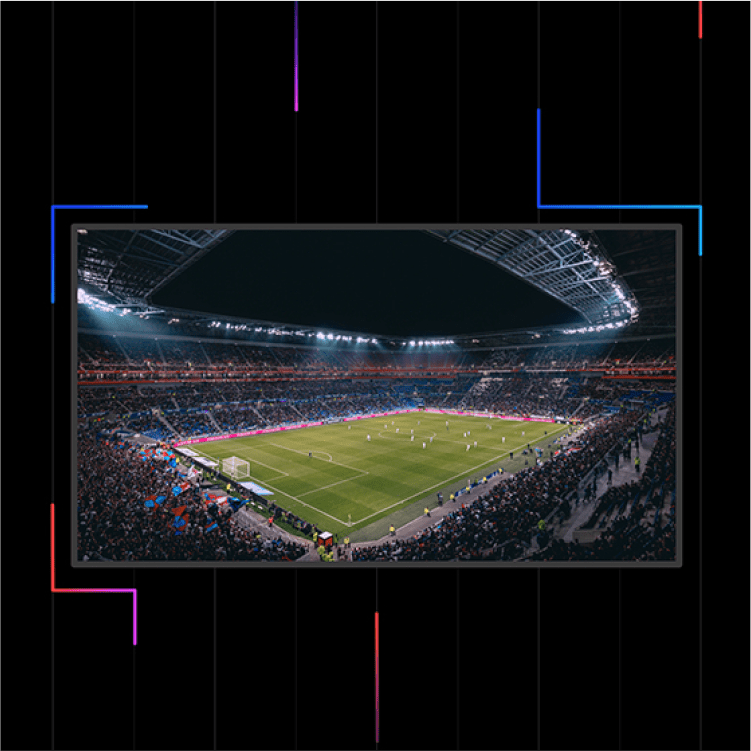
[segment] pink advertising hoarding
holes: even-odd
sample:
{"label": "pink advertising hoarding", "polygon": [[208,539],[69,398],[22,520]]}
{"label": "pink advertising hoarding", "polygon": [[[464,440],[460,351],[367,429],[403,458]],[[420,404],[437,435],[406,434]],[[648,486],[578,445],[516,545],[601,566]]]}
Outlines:
{"label": "pink advertising hoarding", "polygon": [[[174,447],[212,441],[222,440],[256,435],[323,425],[325,421],[312,422],[257,430],[230,434],[192,439],[175,442]],[[387,416],[397,414],[401,414],[418,411],[414,409],[408,410],[398,410],[346,418],[341,421],[348,421]]]}

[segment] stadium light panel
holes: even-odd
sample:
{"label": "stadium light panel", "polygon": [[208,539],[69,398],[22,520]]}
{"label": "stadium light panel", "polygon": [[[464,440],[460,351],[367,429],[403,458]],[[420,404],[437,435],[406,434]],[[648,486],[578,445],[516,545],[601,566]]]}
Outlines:
{"label": "stadium light panel", "polygon": [[333,340],[333,334],[328,334],[326,338],[329,340]]}

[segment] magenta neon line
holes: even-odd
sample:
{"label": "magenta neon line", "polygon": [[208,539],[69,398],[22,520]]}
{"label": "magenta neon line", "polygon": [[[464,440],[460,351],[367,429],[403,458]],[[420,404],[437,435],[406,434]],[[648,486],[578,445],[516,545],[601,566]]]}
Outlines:
{"label": "magenta neon line", "polygon": [[51,504],[51,591],[54,593],[132,593],[133,597],[133,646],[137,644],[137,589],[103,588],[80,589],[76,588],[55,588],[55,559],[54,554],[55,550],[54,541],[54,504]]}
{"label": "magenta neon line", "polygon": [[294,2],[294,14],[295,18],[294,31],[294,111],[298,112],[298,2]]}

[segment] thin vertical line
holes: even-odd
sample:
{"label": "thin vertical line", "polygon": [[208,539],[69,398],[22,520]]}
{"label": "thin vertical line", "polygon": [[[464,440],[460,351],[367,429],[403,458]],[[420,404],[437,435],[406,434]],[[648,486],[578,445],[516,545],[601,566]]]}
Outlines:
{"label": "thin vertical line", "polygon": [[[133,4],[132,27],[132,138],[133,160],[132,174],[133,184],[133,204],[136,205],[136,4],[134,0]],[[133,749],[136,750],[136,649],[133,650],[132,703],[133,701],[132,718]],[[136,571],[134,568],[133,573],[133,589],[136,590]],[[133,211],[133,220],[136,221],[136,208]]]}
{"label": "thin vertical line", "polygon": [[[537,99],[538,121],[539,124],[539,114],[541,107],[541,5],[540,0],[538,0],[537,5]],[[539,169],[539,128],[538,130],[538,195],[537,222],[540,223],[541,219],[540,211],[539,207],[541,203],[539,191],[540,190]]]}
{"label": "thin vertical line", "polygon": [[213,701],[214,717],[213,740],[214,751],[217,751],[217,568],[213,569],[213,601],[214,619],[213,624],[214,646],[214,686]]}
{"label": "thin vertical line", "polygon": [[376,609],[375,616],[375,705],[376,733],[375,737],[376,741],[376,748],[378,748],[380,731],[379,714],[379,644],[379,613]]}
{"label": "thin vertical line", "polygon": [[[619,168],[618,172],[619,184],[618,203],[622,205],[622,155],[621,151],[622,147],[622,111],[621,107],[622,97],[622,43],[621,16],[622,4],[619,0],[618,9],[619,13],[618,18],[618,51],[619,55],[618,59],[619,63],[618,80],[619,104],[619,114],[618,123],[619,127],[618,134],[618,152]],[[619,219],[619,224],[622,223],[622,209],[618,209]]]}
{"label": "thin vertical line", "polygon": [[54,593],[51,592],[52,624],[52,630],[51,628],[52,635],[51,674],[51,694],[52,698],[51,707],[51,751],[54,751],[55,746],[54,741],[54,683],[55,678],[54,663],[54,650],[55,642],[54,635],[55,631],[54,626]]}
{"label": "thin vertical line", "polygon": [[55,150],[54,146],[55,112],[55,99],[54,95],[55,79],[55,59],[54,36],[54,1],[51,4],[51,176],[52,196],[51,205],[55,205],[54,194],[54,166]]}
{"label": "thin vertical line", "polygon": [[[133,5],[132,35],[133,39],[133,48],[132,57],[133,61],[132,70],[132,138],[133,160],[133,203],[136,204],[136,107],[136,2],[134,0]],[[136,208],[133,211],[133,221],[136,222]]]}
{"label": "thin vertical line", "polygon": [[459,580],[460,569],[456,569],[456,632],[457,636],[456,659],[456,735],[457,751],[460,747],[459,740],[459,681],[460,659],[460,624],[459,615],[460,611],[459,592],[460,585]]}
{"label": "thin vertical line", "polygon": [[[136,649],[133,649],[133,667],[132,690],[133,702],[132,719],[133,747],[134,751],[136,750]],[[136,575],[135,569],[133,572],[133,588],[136,589],[136,583],[135,579]]]}
{"label": "thin vertical line", "polygon": [[698,204],[702,205],[702,183],[703,161],[703,142],[702,138],[703,120],[703,73],[702,69],[703,57],[703,51],[701,43],[699,45],[699,199]]}
{"label": "thin vertical line", "polygon": [[[297,129],[298,121],[296,116],[295,119],[295,224],[298,220],[297,198],[298,184],[297,171],[298,167],[297,158]],[[299,13],[297,3],[295,3],[295,48],[296,64],[300,63],[298,59],[299,50]],[[296,76],[298,75],[296,67]]]}
{"label": "thin vertical line", "polygon": [[378,133],[378,3],[376,0],[375,5],[376,22],[375,31],[375,120],[375,203],[376,223],[378,223]]}
{"label": "thin vertical line", "polygon": [[537,742],[538,751],[541,749],[541,571],[538,567],[537,574],[537,651],[538,655],[537,666],[537,723],[538,727]]}
{"label": "thin vertical line", "polygon": [[457,216],[456,221],[460,223],[459,214],[459,176],[460,172],[459,143],[460,112],[459,99],[459,10],[460,4],[456,1],[456,147],[457,151],[456,156],[456,212]]}
{"label": "thin vertical line", "polygon": [[[623,116],[621,107],[623,88],[623,3],[619,1],[618,6],[618,203],[623,204],[623,198],[621,193],[623,184],[623,174],[622,169],[623,163],[622,144]],[[622,737],[622,718],[623,712],[621,691],[623,682],[622,667],[621,614],[621,570],[618,568],[618,748],[621,749]],[[623,209],[618,209],[618,223],[621,224],[623,220]]]}
{"label": "thin vertical line", "polygon": [[[702,396],[703,374],[703,338],[702,334],[703,312],[702,300],[703,290],[703,273],[701,261],[699,261],[699,412],[699,461],[698,465],[699,509],[699,750],[703,749],[703,538],[702,533],[703,527],[702,478],[702,433],[703,413]],[[703,47],[699,40],[699,199],[698,203],[702,207],[703,159]],[[700,12],[700,41],[702,36],[701,29],[701,18],[702,2],[699,6]],[[700,244],[702,236],[702,229],[700,225]]]}
{"label": "thin vertical line", "polygon": [[295,714],[295,729],[294,733],[295,741],[295,747],[296,751],[298,746],[297,734],[298,714],[297,704],[298,692],[298,664],[297,653],[298,631],[298,570],[294,569],[295,579],[295,593],[294,597],[295,609],[294,631],[295,631],[294,648],[295,680],[295,696],[294,700]]}
{"label": "thin vertical line", "polygon": [[214,224],[217,224],[217,5],[215,1],[213,4],[213,84],[214,112],[213,125],[214,147],[214,169],[213,173],[214,181],[214,209],[213,214]]}
{"label": "thin vertical line", "polygon": [[376,672],[375,689],[376,699],[375,703],[376,709],[376,748],[378,750],[380,725],[379,708],[379,658],[378,651],[379,647],[378,643],[379,639],[379,606],[378,595],[379,585],[378,578],[379,570],[377,566],[375,569],[375,590],[376,594],[375,601],[375,646]]}
{"label": "thin vertical line", "polygon": [[[55,206],[54,181],[54,67],[54,1],[51,5],[51,138],[51,205]],[[55,687],[55,629],[54,606],[54,594],[51,593],[51,718],[51,750],[54,751]],[[51,311],[52,328],[51,347],[52,360],[54,363],[54,305]],[[54,442],[51,456],[52,474],[52,489],[54,489]],[[54,378],[51,393],[51,400],[52,414],[54,415]],[[54,296],[54,276],[51,283]],[[54,417],[53,418],[53,435],[54,433]]]}

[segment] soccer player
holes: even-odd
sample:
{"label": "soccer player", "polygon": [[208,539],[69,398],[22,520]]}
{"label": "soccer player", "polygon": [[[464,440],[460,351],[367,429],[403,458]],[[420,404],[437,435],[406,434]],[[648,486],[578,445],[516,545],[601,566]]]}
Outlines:
{"label": "soccer player", "polygon": [[474,447],[477,447],[477,441],[474,441]]}
{"label": "soccer player", "polygon": [[414,441],[414,435],[411,436],[411,441]]}
{"label": "soccer player", "polygon": [[430,437],[430,441],[432,444],[433,438],[433,436]]}
{"label": "soccer player", "polygon": [[502,443],[505,443],[505,437],[502,437]]}
{"label": "soccer player", "polygon": [[312,452],[309,452],[309,458],[312,458]]}
{"label": "soccer player", "polygon": [[397,427],[395,432],[398,433],[399,431],[399,427],[398,429]]}
{"label": "soccer player", "polygon": [[368,442],[372,441],[371,440],[371,437],[368,433],[367,438]]}
{"label": "soccer player", "polygon": [[427,448],[426,447],[426,443],[424,441],[423,443],[423,449]]}
{"label": "soccer player", "polygon": [[468,444],[467,443],[466,450],[468,451],[470,449],[470,445]]}

